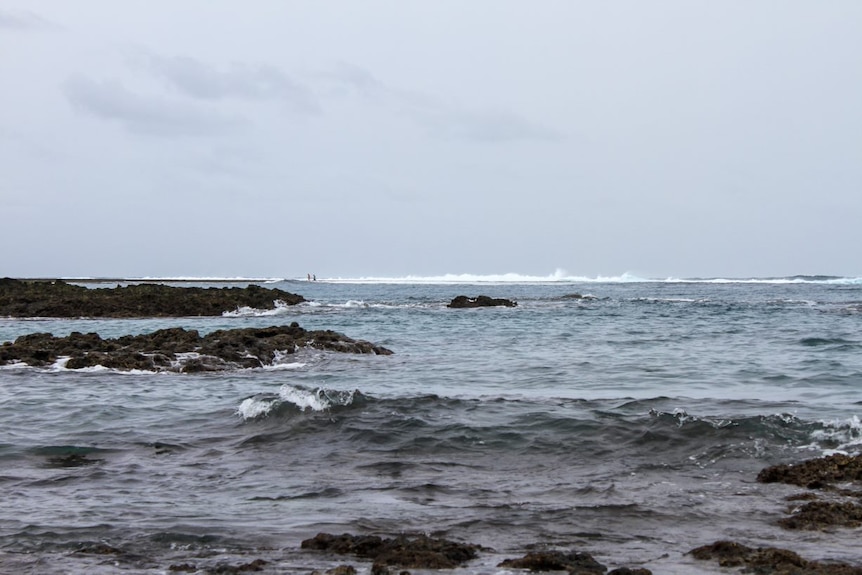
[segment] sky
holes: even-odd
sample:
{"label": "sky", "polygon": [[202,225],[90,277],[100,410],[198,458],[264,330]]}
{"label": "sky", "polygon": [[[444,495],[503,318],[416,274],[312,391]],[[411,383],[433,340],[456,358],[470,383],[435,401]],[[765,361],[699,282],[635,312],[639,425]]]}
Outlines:
{"label": "sky", "polygon": [[769,277],[802,274],[862,276],[862,7],[858,0],[651,0],[470,0],[381,1],[183,0],[3,0],[0,17],[0,277],[306,277],[390,277],[504,273],[598,277]]}

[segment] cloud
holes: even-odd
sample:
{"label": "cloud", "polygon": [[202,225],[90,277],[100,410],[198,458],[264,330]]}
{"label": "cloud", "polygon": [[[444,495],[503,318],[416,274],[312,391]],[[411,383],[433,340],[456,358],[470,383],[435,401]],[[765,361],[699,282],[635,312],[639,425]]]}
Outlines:
{"label": "cloud", "polygon": [[34,30],[55,28],[56,25],[45,19],[31,12],[26,11],[20,12],[13,12],[4,10],[0,10],[0,30]]}
{"label": "cloud", "polygon": [[205,100],[217,100],[231,98],[249,100],[271,100],[284,102],[298,112],[309,114],[316,114],[320,112],[320,105],[310,89],[275,67],[264,65],[253,65],[241,63],[233,63],[227,69],[221,70],[194,58],[182,56],[174,57],[161,57],[148,54],[139,60],[145,68],[166,83],[172,88],[189,97]]}
{"label": "cloud", "polygon": [[340,63],[334,70],[322,76],[338,84],[349,93],[374,101],[381,105],[389,106],[406,115],[434,136],[484,142],[499,142],[533,140],[559,140],[564,136],[558,131],[534,122],[515,112],[491,107],[487,110],[479,110],[447,102],[435,96],[389,86],[379,80],[367,70],[352,64]]}
{"label": "cloud", "polygon": [[80,75],[68,78],[63,87],[66,98],[77,109],[102,119],[117,122],[131,132],[160,136],[206,136],[235,131],[243,123],[240,118],[228,116],[206,108],[154,97],[145,97],[131,92],[117,81],[99,82]]}

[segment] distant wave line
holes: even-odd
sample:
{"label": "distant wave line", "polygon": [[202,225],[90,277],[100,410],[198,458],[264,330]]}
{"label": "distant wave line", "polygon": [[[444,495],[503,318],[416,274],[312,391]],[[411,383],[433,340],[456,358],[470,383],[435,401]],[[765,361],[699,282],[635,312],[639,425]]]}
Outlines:
{"label": "distant wave line", "polygon": [[560,269],[551,274],[543,276],[512,273],[498,274],[447,274],[432,276],[409,275],[399,276],[322,277],[310,281],[305,277],[198,277],[188,276],[166,277],[123,277],[119,278],[99,277],[19,278],[28,281],[63,281],[71,283],[250,283],[310,282],[357,284],[436,284],[440,285],[467,284],[570,284],[587,283],[591,284],[614,283],[668,283],[753,284],[811,284],[862,285],[862,277],[853,277],[814,275],[798,275],[782,277],[743,277],[645,278],[629,273],[624,273],[618,276],[571,276]]}

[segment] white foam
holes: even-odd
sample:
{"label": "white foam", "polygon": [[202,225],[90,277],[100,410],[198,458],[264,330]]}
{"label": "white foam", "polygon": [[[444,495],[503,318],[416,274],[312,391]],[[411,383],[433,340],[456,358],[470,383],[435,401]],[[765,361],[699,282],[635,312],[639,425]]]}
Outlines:
{"label": "white foam", "polygon": [[237,409],[237,414],[241,416],[244,420],[253,419],[267,415],[278,402],[276,398],[264,398],[256,396],[243,400]]}
{"label": "white foam", "polygon": [[346,406],[353,403],[356,391],[327,390],[322,388],[311,389],[285,384],[280,389],[278,395],[268,394],[261,394],[243,400],[238,407],[236,413],[246,420],[266,416],[276,407],[285,403],[291,404],[301,411],[322,412],[338,406]]}
{"label": "white foam", "polygon": [[808,447],[819,448],[818,443],[824,441],[833,442],[837,442],[839,445],[833,449],[824,450],[824,455],[839,453],[845,454],[858,452],[862,446],[862,422],[857,415],[855,415],[848,419],[823,421],[824,429],[816,430],[811,434],[814,444]]}
{"label": "white foam", "polygon": [[274,307],[271,309],[259,309],[246,306],[242,306],[232,311],[226,311],[222,313],[222,317],[260,317],[281,315],[290,312],[290,306],[282,300],[274,300],[273,303]]}
{"label": "white foam", "polygon": [[295,405],[301,410],[323,411],[331,407],[331,403],[325,395],[324,389],[309,390],[284,384],[279,391],[279,396],[282,401],[291,403]]}

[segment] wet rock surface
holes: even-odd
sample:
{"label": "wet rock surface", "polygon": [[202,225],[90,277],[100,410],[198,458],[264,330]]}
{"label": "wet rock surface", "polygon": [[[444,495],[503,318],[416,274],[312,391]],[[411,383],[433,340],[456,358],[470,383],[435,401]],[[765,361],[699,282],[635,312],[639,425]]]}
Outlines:
{"label": "wet rock surface", "polygon": [[2,278],[0,282],[0,316],[15,317],[113,317],[118,318],[149,317],[215,316],[244,307],[263,309],[274,309],[277,301],[284,305],[294,305],[305,301],[303,296],[276,289],[269,289],[254,285],[243,288],[235,287],[211,288],[187,287],[174,287],[161,284],[140,284],[114,288],[89,288],[58,281],[26,281]]}
{"label": "wet rock surface", "polygon": [[517,302],[503,298],[494,298],[484,295],[480,295],[474,298],[462,295],[459,295],[451,300],[447,307],[452,308],[465,308],[488,307],[513,307],[517,306]]}
{"label": "wet rock surface", "polygon": [[315,537],[302,541],[301,548],[339,554],[351,554],[361,558],[370,559],[374,562],[372,572],[387,573],[389,566],[422,569],[452,569],[476,557],[479,546],[460,543],[440,538],[429,537],[425,535],[409,536],[404,535],[393,538],[383,538],[371,535],[360,535],[319,533]]}
{"label": "wet rock surface", "polygon": [[497,567],[521,569],[527,569],[534,572],[557,571],[567,571],[571,573],[581,573],[585,575],[603,575],[607,570],[606,566],[599,563],[590,555],[586,553],[553,551],[530,552],[521,558],[504,560]]}
{"label": "wet rock surface", "polygon": [[862,567],[841,563],[829,563],[807,560],[792,551],[778,548],[753,548],[731,541],[719,541],[710,545],[702,546],[689,552],[693,557],[700,560],[715,560],[722,567],[732,568],[736,567],[741,568],[743,572],[764,575],[862,575]]}
{"label": "wet rock surface", "polygon": [[855,528],[862,525],[862,490],[839,487],[839,484],[856,483],[862,481],[862,456],[852,456],[841,454],[808,460],[795,464],[776,465],[762,470],[757,477],[758,482],[773,483],[777,482],[804,487],[813,490],[788,497],[788,501],[805,503],[788,508],[788,516],[779,520],[778,524],[785,529],[796,530],[824,530],[833,527]]}
{"label": "wet rock surface", "polygon": [[391,355],[391,350],[329,330],[307,331],[295,322],[287,326],[218,330],[201,337],[197,330],[171,328],[135,336],[129,335],[114,339],[103,339],[98,334],[74,332],[66,337],[56,337],[49,333],[39,333],[26,335],[0,345],[0,365],[22,362],[35,367],[53,364],[61,357],[69,357],[65,365],[69,370],[97,366],[123,370],[197,372],[260,367],[272,364],[281,354],[291,354],[304,347],[331,351],[364,354]]}
{"label": "wet rock surface", "polygon": [[785,464],[769,467],[761,471],[757,477],[757,481],[764,483],[780,482],[815,489],[827,488],[835,483],[855,481],[862,481],[862,456],[852,456],[841,454],[836,454],[824,457],[808,460],[795,464]]}

